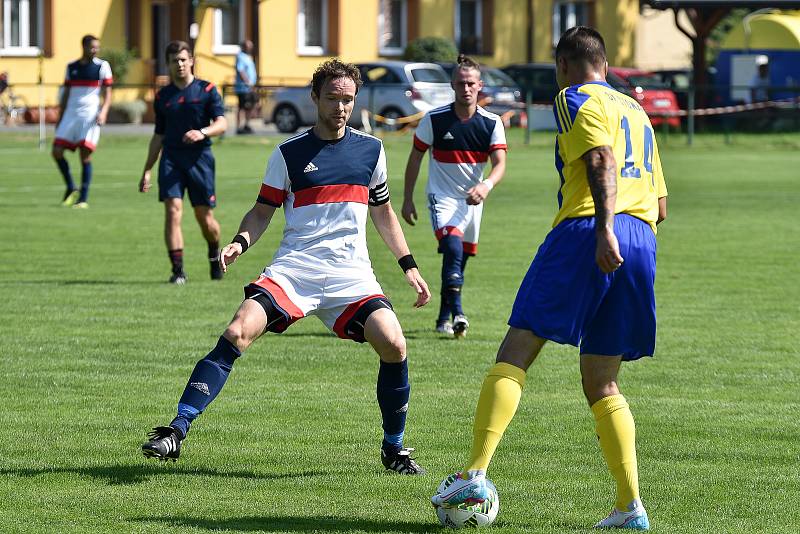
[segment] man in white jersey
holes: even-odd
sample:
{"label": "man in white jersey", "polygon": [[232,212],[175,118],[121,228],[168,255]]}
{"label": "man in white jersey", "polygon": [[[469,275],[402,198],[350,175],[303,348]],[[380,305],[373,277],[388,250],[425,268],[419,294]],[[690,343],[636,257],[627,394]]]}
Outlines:
{"label": "man in white jersey", "polygon": [[176,460],[191,423],[221,391],[236,358],[266,331],[280,333],[301,318],[314,314],[339,337],[369,343],[380,357],[377,396],[383,422],[382,462],[386,469],[403,474],[424,474],[403,444],[410,389],[404,336],[400,325],[371,268],[366,241],[367,215],[397,260],[416,296],[416,308],[430,301],[430,293],[415,264],[389,200],[385,155],[381,140],[347,127],[361,79],[357,67],[334,59],[323,63],[313,75],[311,96],[319,111],[315,127],[280,144],[271,155],[256,204],[243,218],[236,236],[221,252],[221,265],[225,270],[265,232],[276,209],[283,206],[286,220],[281,245],[259,277],[245,288],[245,299],[213,350],[196,365],[178,405],[177,415],[167,427],[155,427],[142,447],[144,456]]}
{"label": "man in white jersey", "polygon": [[[61,205],[79,208],[88,208],[88,193],[92,178],[92,169],[91,156],[99,140],[100,126],[105,124],[111,101],[112,72],[109,63],[96,57],[100,47],[100,41],[94,35],[85,35],[81,40],[83,51],[81,58],[67,65],[63,91],[60,101],[60,112],[53,145],[52,154],[66,183],[66,191]],[[82,177],[80,191],[76,188],[67,162],[63,155],[65,150],[79,150],[82,167]],[[102,91],[103,95],[102,107],[100,103],[100,95]]]}
{"label": "man in white jersey", "polygon": [[[460,55],[451,83],[455,93],[455,103],[429,111],[418,125],[405,173],[405,195],[401,216],[413,226],[418,218],[413,199],[413,193],[424,153],[431,149],[428,178],[426,190],[432,225],[443,259],[440,312],[435,326],[438,332],[459,337],[465,337],[469,324],[461,303],[461,293],[464,282],[464,272],[468,257],[476,255],[484,200],[495,185],[501,181],[505,172],[506,142],[503,124],[499,117],[478,106],[478,94],[483,86],[479,65],[468,57]],[[492,170],[487,178],[483,180],[483,168],[490,158],[492,163]]]}

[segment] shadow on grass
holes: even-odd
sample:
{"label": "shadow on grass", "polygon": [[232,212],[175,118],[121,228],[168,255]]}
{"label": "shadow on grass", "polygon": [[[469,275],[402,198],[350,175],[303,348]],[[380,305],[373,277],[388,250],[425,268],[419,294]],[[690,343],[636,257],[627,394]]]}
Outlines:
{"label": "shadow on grass", "polygon": [[420,533],[425,532],[441,532],[442,528],[435,521],[427,522],[399,522],[383,521],[355,518],[328,517],[256,516],[237,517],[225,519],[211,519],[203,517],[175,516],[163,516],[161,517],[143,517],[131,518],[130,521],[164,523],[166,527],[177,528],[197,528],[216,531],[260,531],[283,532],[348,532],[352,531]]}
{"label": "shadow on grass", "polygon": [[55,474],[72,474],[105,481],[110,485],[130,485],[148,482],[151,477],[155,476],[170,475],[233,478],[264,480],[273,480],[321,476],[329,474],[323,471],[305,471],[289,473],[256,473],[252,471],[224,471],[207,468],[199,468],[168,464],[151,464],[141,465],[114,465],[102,466],[35,468],[0,469],[0,475],[7,475],[29,477],[45,476]]}

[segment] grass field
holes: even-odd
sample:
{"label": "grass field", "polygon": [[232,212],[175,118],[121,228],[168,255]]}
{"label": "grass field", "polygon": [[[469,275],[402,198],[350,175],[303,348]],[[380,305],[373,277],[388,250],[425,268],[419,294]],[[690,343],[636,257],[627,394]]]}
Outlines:
{"label": "grass field", "polygon": [[[407,335],[413,384],[407,441],[429,473],[426,477],[400,477],[385,473],[379,461],[380,419],[375,397],[377,358],[367,347],[335,339],[312,317],[282,335],[264,337],[239,360],[224,391],[193,428],[177,465],[144,460],[138,449],[150,427],[168,422],[194,363],[210,349],[241,300],[241,289],[269,260],[281,233],[282,217],[220,283],[208,280],[205,245],[189,212],[184,221],[187,286],[168,286],[169,266],[162,237],[163,214],[156,195],[135,192],[146,149],[146,138],[105,135],[95,159],[95,181],[88,211],[59,208],[63,186],[48,153],[36,150],[33,136],[0,133],[2,242],[0,265],[0,532],[256,532],[439,532],[428,498],[441,479],[464,464],[471,435],[471,419],[482,378],[493,360],[519,282],[555,214],[557,185],[550,136],[539,135],[529,147],[513,132],[506,180],[490,197],[484,217],[480,256],[469,263],[464,300],[473,327],[466,342],[440,339],[432,332],[437,304],[412,310],[413,296],[389,252],[370,229],[372,257],[377,276],[394,303]],[[660,149],[670,192],[670,215],[660,228],[657,289],[659,324],[657,357],[624,366],[621,384],[636,417],[641,485],[655,533],[800,532],[800,369],[800,269],[798,139],[790,137],[735,137],[732,146],[715,137],[698,137],[693,149],[674,136]],[[549,344],[531,369],[520,409],[489,471],[501,494],[501,511],[493,532],[584,532],[612,506],[612,486],[593,433],[593,420],[580,391],[577,350]],[[265,162],[278,138],[229,139],[215,147],[220,220],[227,240],[257,195]],[[427,221],[405,231],[424,276],[438,294],[440,262]],[[395,209],[399,209],[409,136],[386,139]],[[418,187],[417,206],[425,217],[423,190]]]}

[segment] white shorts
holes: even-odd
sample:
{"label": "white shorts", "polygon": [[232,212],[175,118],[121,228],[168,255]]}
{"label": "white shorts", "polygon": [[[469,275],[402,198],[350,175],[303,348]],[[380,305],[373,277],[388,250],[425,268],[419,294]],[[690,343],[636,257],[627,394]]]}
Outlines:
{"label": "white shorts", "polygon": [[465,254],[476,256],[483,208],[483,203],[476,205],[467,204],[465,199],[428,194],[430,216],[433,229],[438,241],[448,235],[455,235],[461,237]]}
{"label": "white shorts", "polygon": [[69,150],[74,150],[81,146],[86,148],[91,151],[94,151],[98,143],[100,134],[100,127],[96,121],[96,117],[86,118],[67,114],[61,121],[56,130],[55,134],[54,145],[63,147]]}
{"label": "white shorts", "polygon": [[327,328],[341,338],[364,342],[349,333],[346,327],[361,306],[371,300],[378,298],[387,300],[371,269],[368,274],[362,269],[345,268],[335,269],[299,268],[295,266],[272,264],[264,269],[261,275],[244,289],[248,299],[259,292],[268,294],[275,305],[288,320],[280,329],[271,331],[282,331],[295,321],[310,315],[315,315],[324,323]]}

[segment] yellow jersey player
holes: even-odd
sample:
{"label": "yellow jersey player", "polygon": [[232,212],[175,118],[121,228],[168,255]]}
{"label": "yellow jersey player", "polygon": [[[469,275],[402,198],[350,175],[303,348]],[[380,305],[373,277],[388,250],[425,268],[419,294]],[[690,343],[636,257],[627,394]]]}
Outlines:
{"label": "yellow jersey player", "polygon": [[575,27],[563,33],[556,50],[557,76],[561,90],[553,106],[559,129],[556,139],[556,166],[561,182],[558,194],[559,210],[552,230],[546,237],[520,287],[509,321],[509,331],[500,347],[495,364],[484,380],[475,416],[471,457],[459,480],[431,499],[435,506],[453,506],[465,501],[486,498],[486,470],[501,438],[517,409],[528,369],[547,340],[579,346],[583,390],[595,419],[600,448],[616,483],[616,502],[611,514],[594,527],[649,530],[649,519],[639,496],[634,420],[616,381],[621,362],[654,355],[656,323],[654,289],[656,251],[655,226],[666,217],[666,189],[651,123],[638,103],[610,87],[605,80],[607,65],[604,42],[600,34],[587,27]]}

